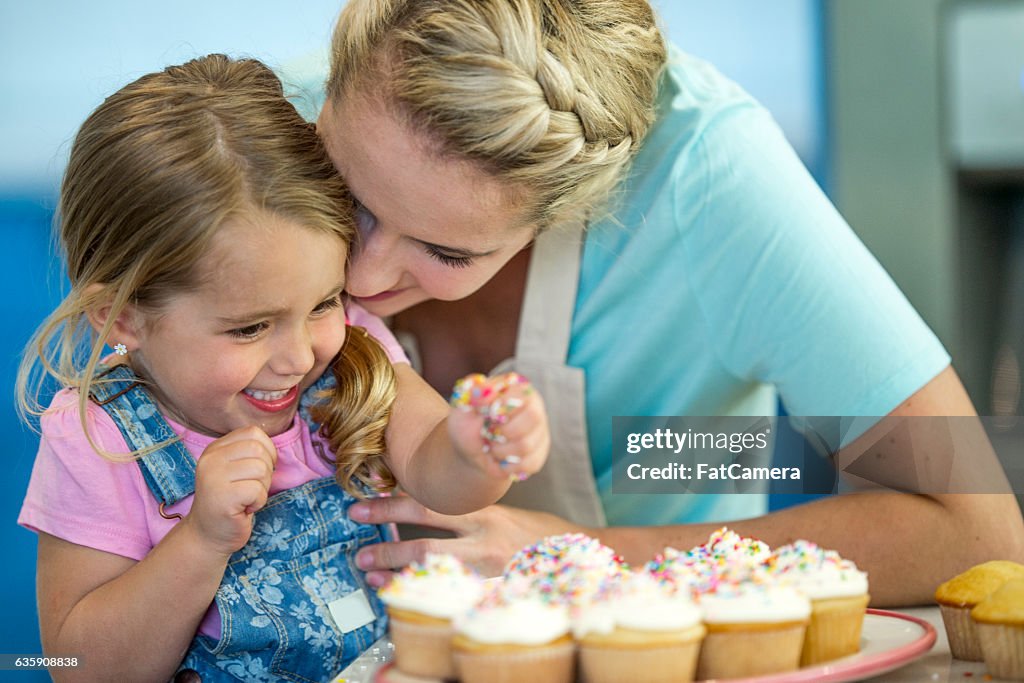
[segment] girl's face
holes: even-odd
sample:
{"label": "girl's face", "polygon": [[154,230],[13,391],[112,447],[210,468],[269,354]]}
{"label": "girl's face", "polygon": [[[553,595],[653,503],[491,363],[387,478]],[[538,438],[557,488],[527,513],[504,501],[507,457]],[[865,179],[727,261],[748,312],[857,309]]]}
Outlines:
{"label": "girl's face", "polygon": [[218,437],[241,427],[257,425],[273,437],[291,427],[301,393],[324,372],[345,341],[345,327],[341,296],[345,281],[346,245],[337,236],[321,233],[264,211],[226,223],[214,237],[212,247],[200,264],[200,284],[194,291],[175,296],[156,313],[142,318],[130,360],[138,373],[151,381],[159,406],[169,417],[196,431]]}
{"label": "girl's face", "polygon": [[497,271],[532,240],[536,228],[521,222],[513,191],[471,163],[439,158],[430,152],[429,141],[408,131],[385,107],[355,95],[324,107],[317,126],[331,157],[358,201],[360,239],[349,267],[347,290],[363,307],[380,316],[391,315],[429,299],[456,300],[468,296],[489,280]]}

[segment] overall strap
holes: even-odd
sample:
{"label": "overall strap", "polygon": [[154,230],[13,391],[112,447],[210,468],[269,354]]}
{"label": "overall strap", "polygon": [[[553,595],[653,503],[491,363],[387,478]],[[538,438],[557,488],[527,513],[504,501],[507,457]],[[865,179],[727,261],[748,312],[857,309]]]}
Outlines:
{"label": "overall strap", "polygon": [[155,402],[141,381],[128,365],[114,365],[98,375],[90,390],[90,399],[99,406],[110,416],[133,451],[148,449],[159,444],[163,445],[147,453],[137,460],[147,486],[163,508],[175,504],[195,491],[195,460],[160,413]]}

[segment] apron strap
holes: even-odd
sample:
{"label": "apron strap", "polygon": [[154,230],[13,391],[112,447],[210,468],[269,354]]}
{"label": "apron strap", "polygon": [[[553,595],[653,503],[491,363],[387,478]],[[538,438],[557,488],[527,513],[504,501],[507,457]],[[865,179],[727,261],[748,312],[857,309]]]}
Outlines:
{"label": "apron strap", "polygon": [[[564,365],[567,359],[580,270],[583,232],[583,222],[548,230],[537,237],[531,255],[520,319],[516,348],[516,356],[524,359]],[[531,283],[543,283],[543,286],[529,286]]]}

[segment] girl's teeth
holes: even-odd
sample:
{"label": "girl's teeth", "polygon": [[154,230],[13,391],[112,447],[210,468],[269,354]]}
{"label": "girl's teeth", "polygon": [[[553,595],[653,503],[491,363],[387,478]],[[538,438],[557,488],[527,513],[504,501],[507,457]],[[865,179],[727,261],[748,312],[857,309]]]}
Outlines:
{"label": "girl's teeth", "polygon": [[284,397],[290,390],[272,391],[251,390],[247,389],[243,391],[252,397],[262,401],[270,401],[279,399]]}

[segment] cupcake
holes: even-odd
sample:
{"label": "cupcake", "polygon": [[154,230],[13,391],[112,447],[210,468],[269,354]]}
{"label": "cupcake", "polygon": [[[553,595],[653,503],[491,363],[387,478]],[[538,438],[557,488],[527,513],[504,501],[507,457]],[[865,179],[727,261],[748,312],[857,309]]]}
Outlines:
{"label": "cupcake", "polygon": [[623,570],[624,564],[621,557],[598,540],[579,533],[572,533],[548,537],[535,544],[523,548],[515,554],[503,572],[505,591],[515,595],[532,594],[545,601],[574,606],[583,605],[607,583]]}
{"label": "cupcake", "polygon": [[571,635],[568,608],[564,605],[546,601],[536,595],[512,597],[496,589],[471,610],[454,621],[455,634],[452,644],[459,681],[465,683],[573,683],[575,671],[574,647]]}
{"label": "cupcake", "polygon": [[1014,579],[1006,582],[972,609],[970,615],[976,625],[979,645],[988,671],[994,677],[1019,680],[1024,679],[1024,580]]}
{"label": "cupcake", "polygon": [[691,599],[689,591],[676,591],[672,585],[659,581],[649,573],[622,573],[591,601],[577,611],[573,618],[573,630],[579,649],[582,683],[619,683],[624,680],[639,683],[671,683],[692,681],[696,670],[698,654],[705,630],[701,623],[701,613]]}
{"label": "cupcake", "polygon": [[386,606],[390,621],[391,638],[395,646],[395,666],[404,673],[421,677],[452,678],[456,674],[450,645],[453,632],[452,620],[470,610],[483,594],[483,581],[453,556],[444,554],[428,554],[423,563],[414,563],[401,571],[379,592],[379,596]]}
{"label": "cupcake", "polygon": [[700,594],[698,601],[707,631],[699,656],[697,674],[698,679],[748,677],[796,670],[799,665],[802,645],[810,614],[810,601],[794,588],[750,581],[732,584],[719,584],[714,591]]}
{"label": "cupcake", "polygon": [[970,611],[978,604],[1007,581],[1013,579],[1024,579],[1024,565],[1006,561],[990,561],[976,566],[940,585],[936,591],[935,598],[939,604],[951,651],[955,658],[970,661],[981,661],[983,657],[974,622],[970,616]]}
{"label": "cupcake", "polygon": [[853,562],[841,558],[835,551],[825,550],[811,542],[799,540],[794,543],[777,548],[766,562],[766,568],[779,584],[792,586],[809,598],[811,603],[810,621],[805,635],[800,662],[800,666],[809,666],[859,652],[864,615],[869,601],[867,574],[858,570]]}

